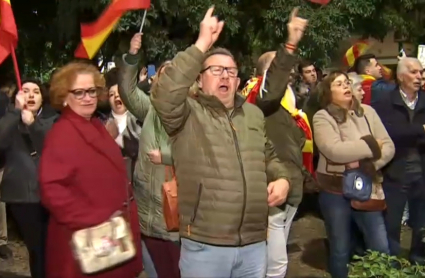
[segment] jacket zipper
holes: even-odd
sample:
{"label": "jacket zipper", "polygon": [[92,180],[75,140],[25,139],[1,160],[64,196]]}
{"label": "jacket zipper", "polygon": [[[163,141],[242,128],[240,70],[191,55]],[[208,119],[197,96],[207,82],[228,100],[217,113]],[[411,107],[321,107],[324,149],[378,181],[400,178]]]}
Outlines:
{"label": "jacket zipper", "polygon": [[202,191],[202,183],[200,183],[198,190],[197,197],[197,201],[196,201],[192,216],[190,220],[190,222],[188,226],[187,227],[187,231],[189,237],[191,234],[191,226],[194,222],[196,218],[198,209],[200,202]]}
{"label": "jacket zipper", "polygon": [[241,218],[238,229],[239,243],[240,246],[242,242],[241,233],[241,229],[243,224],[245,213],[246,208],[247,190],[247,185],[243,164],[240,149],[236,132],[236,129],[232,121],[232,117],[234,113],[234,109],[230,116],[228,115],[230,114],[226,113],[232,132],[235,147],[240,167],[240,169],[243,181],[244,195],[242,213]]}

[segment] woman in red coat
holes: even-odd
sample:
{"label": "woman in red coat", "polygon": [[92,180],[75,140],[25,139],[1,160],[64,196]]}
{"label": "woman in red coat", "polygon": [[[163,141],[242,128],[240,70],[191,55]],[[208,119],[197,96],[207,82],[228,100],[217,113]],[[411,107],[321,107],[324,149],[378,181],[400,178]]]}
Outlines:
{"label": "woman in red coat", "polygon": [[[132,198],[132,191],[128,181],[124,161],[119,148],[102,123],[93,114],[97,105],[97,97],[104,91],[105,82],[98,70],[92,65],[86,63],[74,62],[65,66],[55,73],[52,80],[50,90],[52,106],[62,111],[60,118],[53,126],[44,143],[43,155],[41,157],[39,172],[41,195],[42,202],[49,211],[51,215],[48,228],[46,273],[48,278],[78,278],[82,277],[101,278],[135,278],[142,272],[142,266],[140,232],[136,205]],[[136,248],[136,256],[120,265],[92,275],[83,274],[79,264],[74,256],[72,248],[72,234],[78,230],[90,228],[107,221],[119,211],[128,220],[133,236],[133,241]],[[128,199],[130,205],[126,206]]]}

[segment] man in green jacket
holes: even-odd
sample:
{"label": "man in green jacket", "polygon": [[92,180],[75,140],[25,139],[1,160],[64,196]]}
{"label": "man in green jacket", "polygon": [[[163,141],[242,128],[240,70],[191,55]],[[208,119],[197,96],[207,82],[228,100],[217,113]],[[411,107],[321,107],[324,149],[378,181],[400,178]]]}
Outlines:
{"label": "man in green jacket", "polygon": [[[290,188],[288,180],[290,174],[284,165],[278,160],[274,148],[265,135],[263,113],[255,106],[245,102],[244,98],[235,93],[239,84],[238,69],[233,56],[228,50],[219,47],[207,53],[218,37],[224,25],[213,15],[213,8],[210,8],[201,23],[199,37],[195,44],[177,55],[152,87],[151,100],[166,131],[170,135],[173,158],[179,189],[178,194],[179,202],[181,249],[180,268],[182,277],[238,277],[265,278],[267,250],[266,245],[268,208],[284,204]],[[189,89],[196,81],[199,89],[193,96],[189,96]]]}

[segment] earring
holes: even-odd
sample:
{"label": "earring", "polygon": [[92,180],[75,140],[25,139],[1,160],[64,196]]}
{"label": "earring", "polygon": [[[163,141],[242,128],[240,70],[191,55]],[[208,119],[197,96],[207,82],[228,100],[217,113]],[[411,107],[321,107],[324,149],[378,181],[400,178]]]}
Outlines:
{"label": "earring", "polygon": [[67,102],[64,102],[63,105],[63,107],[66,107],[67,106]]}

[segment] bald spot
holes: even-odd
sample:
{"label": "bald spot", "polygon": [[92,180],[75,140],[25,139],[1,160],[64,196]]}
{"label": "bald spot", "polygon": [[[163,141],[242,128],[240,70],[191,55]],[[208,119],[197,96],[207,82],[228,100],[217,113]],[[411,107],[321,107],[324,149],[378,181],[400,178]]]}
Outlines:
{"label": "bald spot", "polygon": [[264,73],[269,67],[276,55],[276,51],[271,51],[263,54],[259,57],[256,68],[257,72],[257,75],[263,75]]}

